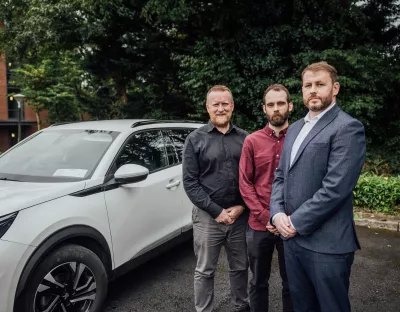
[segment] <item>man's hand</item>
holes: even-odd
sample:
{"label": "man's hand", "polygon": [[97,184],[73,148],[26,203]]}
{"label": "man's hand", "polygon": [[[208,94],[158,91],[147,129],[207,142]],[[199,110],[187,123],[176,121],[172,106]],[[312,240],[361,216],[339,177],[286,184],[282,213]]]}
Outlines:
{"label": "man's hand", "polygon": [[279,233],[278,229],[271,225],[270,222],[268,222],[266,228],[267,230],[275,235],[279,235]]}
{"label": "man's hand", "polygon": [[228,213],[227,209],[223,209],[219,216],[215,219],[218,223],[228,224],[232,224],[234,221]]}
{"label": "man's hand", "polygon": [[284,214],[278,214],[274,219],[274,224],[281,235],[287,238],[288,238],[292,237],[296,235],[296,230],[291,227],[291,225],[290,220],[288,216]]}
{"label": "man's hand", "polygon": [[245,208],[242,206],[239,205],[231,207],[227,209],[228,215],[229,215],[233,221],[232,223],[242,214]]}

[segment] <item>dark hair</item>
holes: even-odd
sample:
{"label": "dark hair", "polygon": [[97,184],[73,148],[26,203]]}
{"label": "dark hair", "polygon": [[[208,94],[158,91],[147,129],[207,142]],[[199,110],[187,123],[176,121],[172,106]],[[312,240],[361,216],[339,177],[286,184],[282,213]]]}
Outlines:
{"label": "dark hair", "polygon": [[286,93],[287,97],[287,102],[290,103],[290,96],[289,92],[287,88],[281,84],[273,84],[269,86],[268,87],[264,92],[263,101],[264,105],[266,104],[265,102],[265,98],[268,92],[272,90],[275,91],[284,91]]}

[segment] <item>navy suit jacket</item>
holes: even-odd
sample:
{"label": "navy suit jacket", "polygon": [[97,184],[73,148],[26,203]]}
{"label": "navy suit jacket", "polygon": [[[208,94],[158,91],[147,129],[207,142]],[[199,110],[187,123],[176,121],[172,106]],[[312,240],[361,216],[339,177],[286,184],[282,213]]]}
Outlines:
{"label": "navy suit jacket", "polygon": [[365,158],[366,147],[364,129],[361,123],[341,110],[336,104],[317,122],[301,144],[293,162],[290,167],[290,157],[293,144],[304,124],[304,119],[299,120],[290,126],[287,132],[279,166],[275,173],[270,204],[271,220],[276,213],[281,212],[291,216],[291,220],[297,231],[296,236],[292,238],[301,246],[307,249],[322,253],[337,254],[352,252],[360,248],[356,234],[353,213],[353,190],[358,180]]}

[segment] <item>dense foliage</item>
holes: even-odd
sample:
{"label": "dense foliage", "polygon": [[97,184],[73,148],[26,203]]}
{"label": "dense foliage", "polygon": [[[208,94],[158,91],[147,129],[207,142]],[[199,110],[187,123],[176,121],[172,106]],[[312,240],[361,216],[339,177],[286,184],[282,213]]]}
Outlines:
{"label": "dense foliage", "polygon": [[[66,76],[57,69],[59,79],[54,79],[51,85],[43,89],[49,99],[58,93],[61,78],[64,89],[72,98],[60,106],[65,108],[63,115],[51,114],[52,120],[79,119],[82,113],[87,113],[95,119],[110,118],[172,118],[207,119],[204,104],[206,90],[214,84],[226,84],[233,90],[235,101],[235,123],[250,131],[260,128],[266,123],[261,108],[263,91],[270,83],[283,82],[290,90],[295,106],[291,119],[295,120],[304,115],[305,110],[301,98],[301,71],[307,64],[325,59],[338,69],[341,88],[338,101],[343,109],[363,122],[366,128],[369,149],[373,158],[382,158],[389,163],[394,173],[400,173],[398,146],[400,142],[400,101],[397,93],[400,88],[399,36],[400,28],[398,23],[400,7],[395,0],[330,0],[251,0],[245,1],[209,0],[4,0],[0,5],[0,18],[7,23],[0,33],[0,48],[17,61],[22,69],[29,64],[39,69],[43,64],[53,64],[55,51],[61,55],[66,55],[77,65],[75,73],[82,72],[78,80],[76,75]],[[45,108],[51,109],[55,102],[49,101]],[[29,88],[26,82],[21,81],[21,88]]]}
{"label": "dense foliage", "polygon": [[400,177],[385,177],[362,174],[360,177],[354,192],[354,206],[361,208],[365,208],[374,212],[380,212],[392,214],[400,214]]}

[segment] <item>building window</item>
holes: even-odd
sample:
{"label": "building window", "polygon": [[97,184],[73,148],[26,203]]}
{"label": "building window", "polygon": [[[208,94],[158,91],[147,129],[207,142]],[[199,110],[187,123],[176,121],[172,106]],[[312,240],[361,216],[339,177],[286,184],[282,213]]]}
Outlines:
{"label": "building window", "polygon": [[[17,101],[9,94],[15,94],[20,92],[20,89],[16,86],[10,84],[10,80],[12,75],[11,69],[13,68],[13,61],[10,57],[6,59],[7,71],[7,85],[8,103],[8,119],[13,120],[18,120],[18,105]],[[24,120],[24,110],[22,106],[21,111],[21,120]]]}

